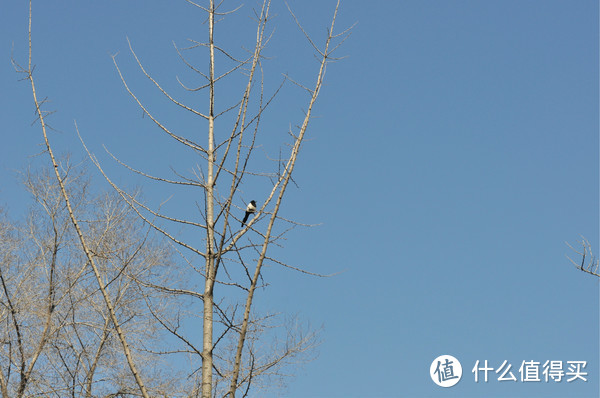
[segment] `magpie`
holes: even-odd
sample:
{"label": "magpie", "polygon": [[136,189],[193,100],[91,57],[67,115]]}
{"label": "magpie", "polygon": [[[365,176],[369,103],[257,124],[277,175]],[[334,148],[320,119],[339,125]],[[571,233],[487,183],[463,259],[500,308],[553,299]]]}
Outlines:
{"label": "magpie", "polygon": [[241,224],[242,228],[244,226],[246,222],[250,215],[256,211],[256,204],[255,200],[252,200],[247,206],[244,218]]}

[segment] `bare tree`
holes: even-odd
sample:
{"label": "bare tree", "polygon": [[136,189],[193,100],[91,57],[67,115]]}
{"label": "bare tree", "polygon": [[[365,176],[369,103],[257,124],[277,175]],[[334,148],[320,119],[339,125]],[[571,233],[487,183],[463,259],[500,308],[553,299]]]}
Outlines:
{"label": "bare tree", "polygon": [[[136,382],[121,371],[125,365],[109,314],[88,261],[83,254],[63,197],[52,170],[43,169],[33,172],[28,170],[22,174],[22,180],[34,203],[26,220],[22,223],[11,222],[5,215],[0,222],[0,356],[0,391],[3,396],[94,396],[112,394],[118,391],[137,391]],[[132,277],[149,279],[149,274],[167,275],[166,269],[171,254],[169,248],[148,235],[149,231],[116,193],[91,195],[89,179],[82,165],[74,165],[65,159],[56,163],[62,172],[65,191],[69,197],[72,211],[79,215],[81,230],[89,244],[116,316],[124,320],[120,326],[129,336],[133,355],[150,363],[155,362],[154,356],[143,349],[146,345],[158,343],[160,329],[146,309],[147,292],[141,293]],[[164,391],[167,377],[151,383],[152,391]],[[151,366],[142,366],[145,372],[150,373]]]}
{"label": "bare tree", "polygon": [[593,255],[591,246],[589,242],[586,238],[582,237],[581,241],[579,242],[581,245],[581,252],[572,247],[569,243],[565,242],[581,259],[581,262],[576,262],[568,256],[567,257],[575,267],[582,271],[595,276],[600,277],[599,269],[599,265],[598,258]]}
{"label": "bare tree", "polygon": [[[88,272],[100,300],[94,301],[97,354],[109,345],[122,353],[128,371],[100,385],[117,390],[111,396],[172,394],[177,390],[188,396],[202,397],[248,395],[251,388],[260,388],[262,380],[284,376],[283,367],[298,360],[316,345],[316,334],[292,321],[282,322],[273,314],[258,314],[255,303],[256,291],[266,285],[263,269],[268,263],[313,276],[326,276],[291,265],[271,254],[269,248],[280,243],[289,230],[301,224],[280,216],[280,210],[296,164],[329,63],[335,60],[333,53],[349,35],[350,29],[334,34],[339,0],[334,9],[331,24],[321,46],[310,37],[290,9],[290,14],[314,51],[317,61],[314,81],[309,87],[285,76],[279,88],[288,80],[307,95],[303,118],[297,126],[287,131],[289,149],[270,158],[274,165],[268,170],[252,170],[249,165],[257,155],[256,148],[268,107],[280,90],[266,93],[263,52],[271,36],[267,29],[271,16],[271,1],[264,0],[256,13],[255,47],[240,56],[217,45],[217,22],[231,12],[221,11],[222,1],[217,4],[212,0],[205,6],[186,0],[207,16],[208,41],[192,41],[191,47],[175,49],[184,63],[201,81],[193,88],[179,82],[188,92],[208,94],[207,110],[200,110],[185,104],[167,91],[146,69],[130,44],[131,51],[142,72],[163,95],[175,105],[205,122],[204,144],[196,132],[184,134],[173,131],[154,114],[130,88],[114,57],[115,66],[127,91],[153,123],[177,144],[190,151],[190,159],[202,158],[205,163],[186,174],[173,170],[175,177],[160,177],[132,167],[118,160],[124,167],[157,183],[201,193],[196,216],[183,219],[146,204],[138,196],[114,183],[91,152],[86,148],[91,159],[128,207],[155,232],[170,240],[181,261],[172,270],[183,277],[179,280],[165,276],[151,267],[136,269],[127,256],[119,255],[111,248],[118,244],[118,233],[106,242],[78,210],[78,197],[67,189],[68,174],[53,154],[42,104],[38,99],[33,77],[30,2],[29,65],[19,69],[30,82],[37,114],[59,192],[57,196],[70,222],[69,230],[81,249],[82,274]],[[68,371],[67,379],[91,395],[93,379],[89,374],[76,376],[76,370],[87,364],[88,374],[102,363],[101,355],[79,350],[88,344],[53,343],[52,367]],[[184,378],[166,380],[150,376],[151,369],[140,365],[143,353],[167,360],[186,358],[189,367]],[[219,85],[234,75],[245,79],[239,98],[223,108],[218,106]],[[255,209],[246,207],[246,201],[241,201],[243,182],[248,179],[263,179],[268,187]],[[169,335],[169,347],[144,347],[145,333],[158,325]],[[188,51],[206,50],[209,71],[203,72],[187,59]],[[130,328],[135,319],[143,319],[151,329]],[[283,324],[283,340],[269,340]],[[75,305],[79,297],[70,291],[65,296]],[[240,220],[245,212],[252,215],[247,222]],[[22,374],[27,378],[27,366],[21,362]],[[63,335],[80,338],[76,330]],[[201,317],[196,316],[198,305],[202,308]],[[78,286],[80,275],[72,283]],[[16,336],[18,322],[13,322]],[[134,258],[141,251],[133,250]]]}
{"label": "bare tree", "polygon": [[[201,397],[222,396],[234,397],[238,391],[247,396],[251,385],[260,377],[276,374],[286,362],[309,350],[316,342],[314,333],[288,333],[286,342],[277,351],[259,350],[256,339],[264,334],[272,317],[259,315],[252,309],[257,288],[264,286],[263,267],[267,262],[311,275],[324,276],[306,271],[269,255],[269,247],[279,244],[288,230],[300,224],[279,216],[281,205],[290,182],[312,116],[313,108],[321,91],[327,65],[334,60],[333,53],[349,35],[349,30],[333,33],[339,4],[335,6],[331,23],[322,45],[313,40],[290,10],[290,14],[314,51],[317,60],[315,80],[310,88],[286,76],[286,80],[290,81],[308,95],[301,124],[287,132],[289,152],[273,156],[272,170],[251,170],[248,165],[256,154],[257,142],[268,107],[280,89],[269,94],[265,92],[264,57],[263,53],[270,38],[267,27],[271,19],[271,2],[267,0],[255,11],[256,23],[254,48],[244,55],[233,54],[217,44],[217,21],[230,12],[221,10],[222,2],[217,4],[212,0],[205,6],[187,1],[207,15],[208,41],[191,40],[191,47],[176,49],[183,62],[195,73],[200,82],[191,87],[178,80],[184,89],[191,92],[208,92],[207,109],[203,111],[185,104],[170,93],[149,73],[130,43],[131,52],[143,73],[159,91],[175,105],[206,123],[206,131],[200,135],[195,132],[186,134],[173,131],[152,112],[129,86],[114,57],[114,62],[125,88],[144,113],[162,131],[177,143],[190,151],[191,159],[200,156],[207,163],[186,174],[174,170],[175,177],[156,176],[118,161],[130,170],[155,182],[169,185],[169,191],[180,188],[203,192],[196,217],[181,219],[155,208],[146,206],[112,182],[94,156],[90,155],[109,182],[146,222],[176,245],[194,281],[202,280],[203,289],[199,290],[193,285],[183,288],[162,287],[172,293],[200,301],[203,309],[201,343],[197,331],[187,332],[167,322],[159,321],[186,347],[201,360]],[[241,201],[243,181],[263,177],[270,185],[247,223],[241,220],[248,201]],[[246,78],[240,97],[230,105],[218,108],[219,84],[239,70]],[[188,60],[188,51],[206,50],[209,71],[203,72]],[[193,230],[186,234],[177,234],[171,231],[169,224]],[[200,235],[205,243],[203,247],[196,243]],[[216,299],[217,286],[222,298]],[[198,139],[204,135],[205,143]]]}
{"label": "bare tree", "polygon": [[[107,288],[107,283],[102,274],[98,266],[98,261],[91,249],[90,243],[86,238],[82,227],[74,211],[72,200],[67,190],[65,182],[68,174],[62,173],[49,140],[47,124],[46,125],[45,114],[41,107],[42,102],[38,100],[35,83],[33,75],[32,58],[32,38],[31,34],[32,14],[32,4],[30,0],[28,37],[29,39],[29,54],[27,67],[22,67],[13,62],[18,71],[25,75],[25,79],[30,82],[33,99],[41,128],[47,153],[49,157],[54,170],[54,174],[72,224],[77,236],[82,249],[92,270],[105,304],[110,320],[119,339],[130,370],[141,393],[145,397],[149,397],[146,387],[139,373],[138,368],[133,358],[130,346],[116,314],[115,303],[111,298]],[[26,379],[27,374],[25,373],[23,378]]]}

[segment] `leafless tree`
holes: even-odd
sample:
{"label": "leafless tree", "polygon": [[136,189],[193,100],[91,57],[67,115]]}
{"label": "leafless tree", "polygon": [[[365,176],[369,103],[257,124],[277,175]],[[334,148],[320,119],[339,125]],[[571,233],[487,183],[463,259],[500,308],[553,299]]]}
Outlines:
{"label": "leafless tree", "polygon": [[[22,180],[34,203],[26,220],[21,223],[12,222],[5,215],[0,222],[0,389],[3,397],[44,396],[93,396],[113,394],[117,391],[138,391],[129,373],[121,371],[126,365],[107,309],[88,261],[84,256],[61,192],[51,169],[23,172]],[[145,350],[146,345],[159,345],[160,328],[145,307],[149,292],[141,292],[133,278],[151,280],[150,274],[164,275],[171,253],[168,246],[158,244],[149,234],[149,230],[132,212],[129,206],[115,193],[91,195],[88,174],[81,165],[74,165],[66,159],[56,162],[61,172],[64,189],[70,199],[71,210],[78,215],[81,230],[95,260],[107,294],[124,333],[128,334],[133,357],[155,364],[154,355]],[[151,384],[152,391],[163,391],[168,378],[164,376]],[[149,374],[152,366],[141,366]]]}
{"label": "leafless tree", "polygon": [[[110,296],[107,283],[99,268],[98,259],[93,253],[91,244],[85,235],[84,230],[76,214],[73,200],[67,190],[66,182],[68,175],[60,167],[49,140],[47,124],[45,118],[45,114],[41,107],[43,102],[38,99],[33,73],[32,58],[32,37],[31,33],[32,15],[32,4],[30,0],[29,25],[28,33],[29,43],[29,54],[27,67],[22,67],[13,61],[18,71],[25,75],[25,79],[30,82],[36,112],[40,123],[46,150],[54,170],[54,175],[71,222],[81,247],[92,270],[106,307],[110,321],[119,339],[131,373],[142,395],[148,397],[147,389],[140,375],[125,333],[118,318],[114,300]],[[27,381],[28,374],[22,370],[22,380]],[[18,393],[22,395],[23,391],[20,386]]]}
{"label": "leafless tree", "polygon": [[[266,110],[278,91],[269,94],[265,92],[264,57],[263,52],[270,38],[267,27],[271,19],[271,2],[267,0],[255,11],[256,25],[254,48],[242,57],[218,46],[216,23],[230,12],[220,10],[223,2],[217,4],[210,0],[206,6],[187,1],[206,15],[208,28],[208,41],[191,40],[190,47],[176,49],[182,60],[197,76],[199,83],[191,87],[179,81],[182,87],[189,92],[208,92],[207,109],[203,111],[187,105],[168,92],[148,71],[130,44],[131,52],[143,73],[162,94],[175,105],[206,123],[205,132],[178,133],[172,130],[151,111],[129,86],[114,57],[115,65],[127,91],[154,124],[178,144],[190,150],[190,159],[200,156],[206,163],[188,174],[176,172],[174,178],[155,176],[118,161],[130,170],[156,182],[169,185],[169,192],[180,187],[202,193],[197,215],[186,219],[177,218],[158,209],[145,206],[111,181],[98,162],[95,163],[112,185],[144,220],[179,247],[182,258],[194,275],[193,281],[202,280],[203,289],[162,287],[174,293],[199,301],[203,308],[201,341],[196,331],[178,330],[175,325],[164,322],[164,326],[200,359],[201,397],[222,396],[234,397],[237,392],[247,395],[252,384],[262,377],[276,374],[283,364],[310,349],[315,343],[315,333],[289,333],[285,342],[276,351],[258,345],[259,336],[263,336],[272,321],[272,316],[259,316],[252,308],[257,289],[263,285],[263,265],[269,263],[312,274],[268,255],[268,247],[279,244],[288,229],[276,225],[288,223],[293,229],[298,223],[279,217],[281,204],[290,182],[315,104],[322,87],[327,65],[334,60],[333,53],[348,36],[349,30],[334,34],[334,29],[339,3],[335,7],[331,23],[322,45],[312,40],[290,9],[290,14],[313,49],[318,60],[314,84],[309,87],[285,77],[308,95],[304,116],[297,128],[288,130],[289,153],[275,156],[271,170],[250,170],[249,163],[256,154],[256,140],[260,133]],[[241,201],[243,181],[250,178],[264,178],[271,184],[248,223],[241,221],[247,201]],[[219,85],[239,70],[246,78],[240,97],[230,105],[218,108]],[[204,72],[188,61],[187,53],[192,50],[205,50],[208,61],[208,71]],[[193,230],[187,234],[174,234],[168,224]],[[205,243],[203,247],[195,243],[200,235]],[[217,287],[221,294],[218,300],[215,295]]]}
{"label": "leafless tree", "polygon": [[574,248],[568,243],[565,243],[581,258],[581,262],[577,262],[567,256],[567,257],[575,267],[582,271],[595,276],[600,277],[599,269],[599,265],[598,258],[593,255],[591,246],[589,242],[586,238],[582,237],[580,242],[581,246],[581,252]]}
{"label": "leafless tree", "polygon": [[[190,151],[190,159],[204,158],[205,165],[194,166],[190,174],[174,171],[175,177],[156,176],[115,159],[128,169],[154,182],[168,185],[170,190],[188,189],[198,193],[197,215],[185,219],[167,214],[162,207],[152,208],[135,194],[115,184],[86,146],[91,159],[128,207],[155,232],[170,240],[181,260],[175,273],[184,276],[181,280],[166,278],[152,267],[136,270],[126,256],[116,255],[110,245],[98,240],[78,208],[78,197],[67,188],[68,173],[61,168],[50,143],[42,103],[38,100],[33,77],[31,35],[31,7],[30,3],[29,54],[28,66],[20,69],[29,80],[48,155],[52,164],[61,204],[70,221],[70,230],[82,253],[82,274],[88,272],[96,290],[95,313],[101,321],[94,326],[99,351],[110,342],[112,348],[118,346],[128,370],[120,373],[122,384],[102,383],[119,390],[111,396],[174,394],[173,385],[184,395],[201,397],[248,395],[251,390],[284,375],[283,366],[296,361],[316,345],[316,334],[293,321],[283,322],[273,314],[258,314],[254,304],[257,290],[266,284],[263,275],[264,265],[271,264],[314,276],[325,276],[286,263],[269,253],[269,248],[280,243],[288,230],[300,224],[280,216],[281,205],[290,182],[295,184],[292,176],[329,63],[336,60],[333,53],[349,35],[350,30],[333,33],[340,1],[335,6],[330,26],[321,45],[311,38],[290,9],[290,14],[314,52],[317,61],[314,81],[309,87],[286,75],[280,87],[288,80],[306,95],[304,115],[297,126],[287,131],[289,149],[270,158],[274,165],[268,170],[252,170],[248,164],[258,154],[256,141],[260,134],[267,109],[280,89],[266,93],[263,52],[271,36],[267,28],[271,18],[271,1],[264,0],[256,13],[255,47],[240,56],[218,46],[216,23],[232,11],[221,11],[222,1],[217,4],[212,0],[205,6],[186,0],[205,15],[208,22],[208,41],[191,41],[189,48],[175,48],[183,62],[201,81],[193,88],[179,82],[188,92],[208,94],[207,110],[200,110],[185,104],[170,93],[148,72],[130,44],[131,53],[145,76],[173,104],[203,121],[206,127],[205,132],[177,133],[166,126],[130,88],[115,58],[114,62],[126,90],[154,124],[177,144]],[[151,368],[140,366],[142,354],[166,358],[186,358],[189,365],[185,378],[166,380],[150,377]],[[268,188],[247,223],[241,221],[247,201],[241,201],[243,182],[248,179],[264,179]],[[83,354],[75,349],[86,344],[75,344],[66,348],[55,344],[54,366],[72,373],[84,364]],[[245,79],[239,98],[223,108],[218,107],[219,86],[234,75]],[[174,343],[169,348],[144,347],[144,338],[158,324]],[[187,59],[188,51],[206,50],[209,71],[204,72]],[[74,384],[85,386],[89,396],[92,382],[80,376]],[[264,338],[279,336],[275,331],[284,325],[283,340]],[[134,329],[138,318],[152,327]],[[71,351],[68,357],[58,360],[62,353]],[[99,361],[88,362],[94,370]],[[202,307],[201,316],[196,316],[198,307]],[[109,261],[113,254],[120,261]]]}

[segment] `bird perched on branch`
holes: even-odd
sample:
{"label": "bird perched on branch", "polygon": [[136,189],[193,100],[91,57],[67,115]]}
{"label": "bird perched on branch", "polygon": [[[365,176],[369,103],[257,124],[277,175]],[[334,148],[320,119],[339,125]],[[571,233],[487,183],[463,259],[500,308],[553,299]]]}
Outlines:
{"label": "bird perched on branch", "polygon": [[242,228],[244,226],[250,215],[256,211],[256,203],[253,199],[247,206],[246,210],[245,215],[241,224]]}

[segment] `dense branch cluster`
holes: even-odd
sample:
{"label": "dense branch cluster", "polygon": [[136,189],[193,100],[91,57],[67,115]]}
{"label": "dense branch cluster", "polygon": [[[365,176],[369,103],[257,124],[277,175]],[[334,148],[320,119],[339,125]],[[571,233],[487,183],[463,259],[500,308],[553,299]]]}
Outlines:
{"label": "dense branch cluster", "polygon": [[[82,251],[62,196],[51,171],[44,169],[24,172],[21,180],[35,202],[24,222],[14,222],[4,213],[0,223],[0,323],[0,385],[2,396],[97,396],[116,392],[115,388],[126,391],[135,386],[129,373],[107,309],[88,261]],[[171,248],[149,236],[149,230],[134,214],[120,197],[113,193],[91,194],[90,182],[82,165],[73,165],[65,159],[59,165],[71,203],[100,272],[115,313],[129,339],[129,345],[141,365],[151,359],[148,348],[156,345],[161,334],[146,304],[151,299],[154,303],[154,313],[165,313],[166,308],[157,304],[166,297],[142,289],[141,281],[163,284],[167,282],[165,268],[171,261]],[[165,387],[158,383],[152,387],[159,390]]]}

